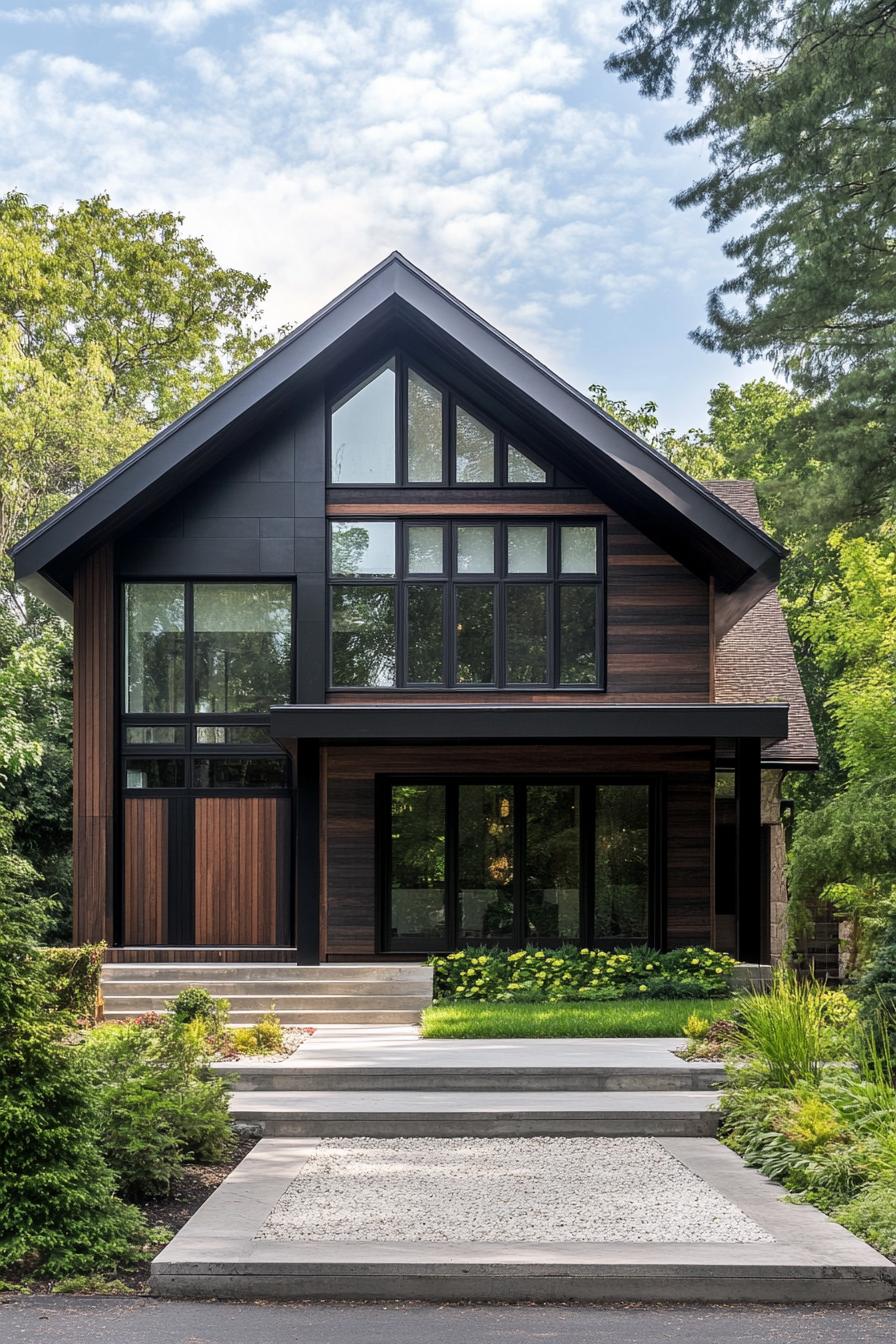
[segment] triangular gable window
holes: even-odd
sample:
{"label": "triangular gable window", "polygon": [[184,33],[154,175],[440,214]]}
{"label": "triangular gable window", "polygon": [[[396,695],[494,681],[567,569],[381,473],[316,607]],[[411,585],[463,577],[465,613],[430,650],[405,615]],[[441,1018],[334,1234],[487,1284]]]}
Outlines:
{"label": "triangular gable window", "polygon": [[546,480],[546,471],[541,467],[530,457],[512,444],[508,444],[507,451],[507,478],[509,484],[544,484]]}

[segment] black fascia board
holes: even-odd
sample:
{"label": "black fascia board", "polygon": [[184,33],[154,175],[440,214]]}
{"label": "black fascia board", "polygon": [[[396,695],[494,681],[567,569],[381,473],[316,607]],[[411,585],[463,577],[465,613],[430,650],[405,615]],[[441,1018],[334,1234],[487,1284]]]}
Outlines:
{"label": "black fascia board", "polygon": [[787,738],[789,706],[785,703],[761,704],[707,704],[535,705],[506,704],[482,705],[407,704],[395,705],[381,703],[365,705],[328,704],[274,706],[270,712],[269,731],[274,740],[284,745],[295,741],[338,742],[409,742],[542,741],[561,742],[626,738],[630,740],[757,737],[767,743]]}
{"label": "black fascia board", "polygon": [[192,458],[203,468],[216,445],[231,446],[234,426],[280,400],[286,388],[293,390],[354,330],[374,325],[398,308],[408,319],[431,330],[437,338],[471,360],[565,433],[576,436],[628,482],[635,493],[650,493],[685,527],[701,531],[731,558],[735,587],[747,574],[771,565],[786,552],[776,542],[684,473],[465,306],[395,252],[311,318],[54,515],[12,549],[18,579],[25,581],[51,566],[67,551],[102,538],[135,514],[146,495],[159,503],[179,485]]}

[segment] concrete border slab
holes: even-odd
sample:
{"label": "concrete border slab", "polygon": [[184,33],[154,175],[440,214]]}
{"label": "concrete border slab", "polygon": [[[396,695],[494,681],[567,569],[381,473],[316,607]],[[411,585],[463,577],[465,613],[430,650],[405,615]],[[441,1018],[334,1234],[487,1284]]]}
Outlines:
{"label": "concrete border slab", "polygon": [[776,1239],[770,1243],[561,1243],[285,1242],[256,1240],[257,1233],[319,1139],[306,1138],[263,1139],[153,1262],[150,1282],[155,1293],[174,1297],[476,1301],[577,1301],[830,1302],[890,1301],[896,1294],[896,1266],[811,1206],[784,1204],[782,1188],[746,1167],[737,1156],[712,1139],[659,1139],[667,1151],[744,1211]]}

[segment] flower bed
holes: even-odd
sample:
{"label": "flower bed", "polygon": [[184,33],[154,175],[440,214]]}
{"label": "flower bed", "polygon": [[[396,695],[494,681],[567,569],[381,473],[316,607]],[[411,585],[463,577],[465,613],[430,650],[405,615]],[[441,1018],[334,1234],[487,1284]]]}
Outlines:
{"label": "flower bed", "polygon": [[735,959],[706,947],[689,947],[661,953],[644,947],[609,951],[567,947],[558,949],[529,949],[514,951],[472,948],[428,959],[434,970],[434,998],[492,1002],[581,1002],[645,997],[662,998],[699,998],[729,996]]}

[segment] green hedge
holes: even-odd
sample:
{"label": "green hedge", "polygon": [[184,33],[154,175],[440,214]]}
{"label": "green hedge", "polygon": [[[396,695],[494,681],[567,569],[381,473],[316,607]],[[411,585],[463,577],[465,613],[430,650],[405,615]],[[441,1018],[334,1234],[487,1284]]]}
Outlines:
{"label": "green hedge", "polygon": [[58,1011],[92,1022],[97,1018],[104,953],[107,946],[105,942],[69,947],[49,947],[42,950],[48,976],[49,988]]}
{"label": "green hedge", "polygon": [[661,952],[641,947],[608,951],[566,947],[558,949],[528,949],[517,951],[474,948],[428,959],[434,970],[434,998],[439,999],[532,1002],[567,1002],[645,997],[664,998],[716,997],[730,994],[735,959],[706,947],[690,947]]}

